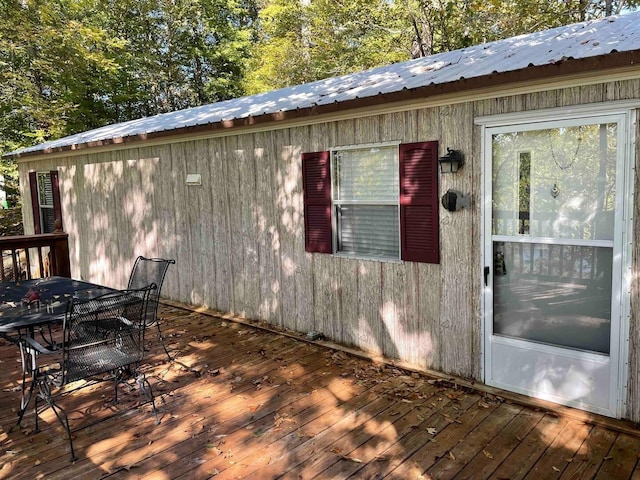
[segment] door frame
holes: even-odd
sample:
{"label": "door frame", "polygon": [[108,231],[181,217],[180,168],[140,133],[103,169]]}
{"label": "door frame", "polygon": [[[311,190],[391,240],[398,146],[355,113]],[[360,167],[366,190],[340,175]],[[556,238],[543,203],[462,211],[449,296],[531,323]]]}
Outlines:
{"label": "door frame", "polygon": [[[617,173],[617,184],[624,190],[616,202],[616,223],[622,230],[614,239],[614,250],[622,253],[620,274],[612,280],[612,297],[619,305],[617,318],[612,318],[611,329],[612,346],[609,358],[617,373],[616,377],[610,379],[610,409],[599,413],[618,418],[625,416],[627,395],[630,317],[631,260],[631,250],[633,238],[632,220],[634,201],[633,181],[634,177],[636,108],[640,108],[640,101],[634,100],[575,106],[479,117],[475,118],[475,125],[479,126],[481,146],[481,201],[480,256],[481,262],[478,274],[481,296],[481,378],[484,383],[488,382],[487,366],[491,358],[488,349],[488,341],[492,334],[493,310],[488,299],[492,299],[493,279],[493,258],[487,258],[488,244],[491,240],[492,198],[492,181],[490,173],[492,166],[490,138],[494,128],[533,127],[537,124],[577,120],[587,121],[601,117],[618,117],[620,129],[618,136],[620,140],[618,156],[622,158],[622,168]],[[489,285],[485,287],[484,270],[485,265],[491,268]]]}

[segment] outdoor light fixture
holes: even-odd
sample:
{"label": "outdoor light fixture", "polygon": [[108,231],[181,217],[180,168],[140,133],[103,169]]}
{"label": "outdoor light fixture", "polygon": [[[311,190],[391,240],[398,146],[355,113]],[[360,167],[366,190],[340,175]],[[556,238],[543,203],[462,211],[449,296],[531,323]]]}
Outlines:
{"label": "outdoor light fixture", "polygon": [[441,169],[441,173],[453,173],[459,170],[459,169],[464,163],[464,157],[461,151],[447,148],[447,153],[438,159]]}

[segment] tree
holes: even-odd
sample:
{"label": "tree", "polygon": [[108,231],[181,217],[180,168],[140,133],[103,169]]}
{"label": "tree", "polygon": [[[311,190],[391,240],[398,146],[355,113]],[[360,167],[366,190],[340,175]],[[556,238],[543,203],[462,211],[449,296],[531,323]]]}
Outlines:
{"label": "tree", "polygon": [[546,29],[620,13],[626,8],[631,9],[637,8],[640,4],[638,0],[491,0],[487,1],[475,0],[456,1],[450,0],[406,0],[408,18],[413,34],[413,58],[423,56]]}
{"label": "tree", "polygon": [[399,4],[386,0],[352,0],[348,2],[337,0],[265,0],[260,5],[258,42],[253,51],[251,68],[246,83],[247,92],[254,93],[367,69],[384,64],[388,64],[407,59],[409,51],[403,43],[404,34],[400,14],[403,10]]}
{"label": "tree", "polygon": [[[113,59],[122,45],[109,39],[102,30],[82,20],[88,12],[97,12],[98,4],[93,0],[61,0],[54,2],[39,0],[0,0],[1,19],[0,26],[0,149],[4,152],[27,145],[62,136],[77,128],[91,127],[102,123],[98,109],[93,108],[99,95],[101,80],[115,71],[117,66]],[[5,176],[9,197],[17,188],[17,177],[15,165],[11,162],[5,162],[2,167]]]}
{"label": "tree", "polygon": [[117,111],[113,112],[117,120],[146,116],[209,103],[238,96],[243,93],[242,86],[253,28],[257,13],[254,0],[109,0],[109,10],[114,13],[104,16],[105,28],[126,44],[126,53],[120,61],[120,72],[112,89],[112,102]]}
{"label": "tree", "polygon": [[384,0],[353,0],[348,2],[339,0],[262,0],[260,7],[258,41],[252,56],[252,67],[247,78],[246,89],[253,93],[316,80],[437,53],[604,16],[639,7],[640,0]]}
{"label": "tree", "polygon": [[[0,153],[113,123],[213,102],[241,95],[244,75],[257,12],[254,0],[85,0],[0,0]],[[17,189],[16,167],[11,161],[4,161],[0,173],[4,171],[9,191]]]}

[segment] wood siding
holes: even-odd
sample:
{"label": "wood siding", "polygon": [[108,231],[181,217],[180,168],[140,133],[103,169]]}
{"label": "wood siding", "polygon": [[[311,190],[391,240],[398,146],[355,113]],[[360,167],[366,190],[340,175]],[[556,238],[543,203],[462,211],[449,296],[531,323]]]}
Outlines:
{"label": "wood siding", "polygon": [[[175,257],[177,264],[169,270],[162,294],[169,298],[256,319],[303,332],[318,331],[334,341],[397,358],[423,369],[433,369],[481,380],[481,291],[482,285],[480,203],[482,161],[480,127],[474,126],[474,117],[600,102],[640,98],[640,79],[499,98],[269,131],[61,158],[20,163],[21,178],[26,179],[28,170],[59,170],[65,231],[70,234],[72,276],[118,287],[124,286],[136,255]],[[438,140],[441,154],[449,147],[464,151],[467,164],[455,175],[439,175],[439,194],[453,188],[472,195],[472,208],[453,213],[440,208],[440,265],[359,260],[305,252],[301,154],[341,146],[395,141],[403,143]],[[640,362],[639,293],[640,250],[637,242],[634,247],[633,305],[629,362],[628,417],[640,421]],[[26,181],[21,180],[26,231],[33,225]],[[203,186],[186,186],[187,173],[201,173]],[[636,198],[635,229],[640,229],[639,202]],[[636,170],[636,193],[640,189]]]}

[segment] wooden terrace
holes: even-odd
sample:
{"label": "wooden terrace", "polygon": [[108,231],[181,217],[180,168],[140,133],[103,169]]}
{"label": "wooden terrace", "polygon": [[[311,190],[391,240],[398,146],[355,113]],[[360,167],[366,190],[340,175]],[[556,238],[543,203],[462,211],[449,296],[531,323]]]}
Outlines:
{"label": "wooden terrace", "polygon": [[639,478],[640,437],[630,426],[577,412],[572,415],[552,413],[450,381],[421,375],[371,361],[284,334],[173,306],[162,306],[163,327],[178,361],[168,364],[160,343],[150,335],[148,360],[143,367],[154,388],[162,422],[155,426],[149,404],[141,405],[137,391],[121,387],[120,404],[111,404],[112,382],[95,383],[70,393],[59,401],[69,415],[78,461],[71,463],[64,431],[50,409],[43,413],[40,433],[33,433],[33,411],[28,412],[21,430],[10,431],[16,419],[20,367],[17,348],[0,339],[0,478],[49,479],[87,478],[134,479],[336,478],[379,479],[455,479]]}

